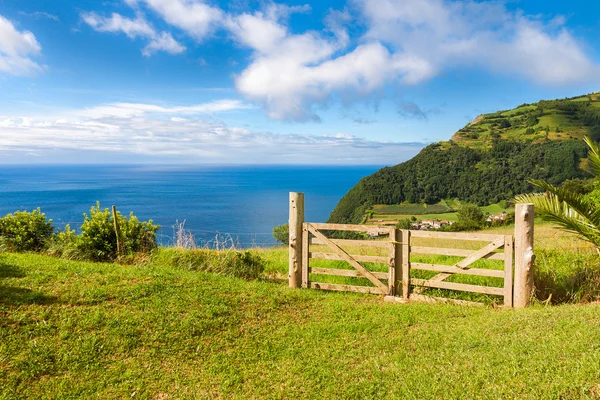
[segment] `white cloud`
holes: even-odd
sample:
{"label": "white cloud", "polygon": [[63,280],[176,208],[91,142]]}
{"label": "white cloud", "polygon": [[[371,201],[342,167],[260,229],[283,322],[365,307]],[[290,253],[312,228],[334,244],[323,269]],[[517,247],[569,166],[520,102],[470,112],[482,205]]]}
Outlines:
{"label": "white cloud", "polygon": [[[466,0],[349,0],[345,10],[331,10],[326,17],[322,31],[296,32],[287,26],[290,14],[311,11],[310,5],[290,6],[270,2],[264,3],[261,9],[252,13],[232,14],[198,0],[124,0],[140,15],[149,9],[173,27],[178,28],[197,41],[202,41],[218,29],[226,30],[237,44],[252,51],[248,65],[235,79],[237,90],[246,98],[263,106],[269,117],[284,120],[319,120],[318,109],[333,100],[347,103],[381,95],[388,86],[408,86],[417,85],[436,77],[448,69],[471,68],[528,80],[543,85],[565,85],[584,82],[600,83],[600,66],[586,54],[585,48],[564,25],[566,18],[559,16],[549,19],[508,10],[503,2]],[[184,48],[168,36],[157,36],[143,51],[146,56],[160,50],[179,52]],[[119,20],[119,29],[129,35],[141,35],[147,28],[140,17],[131,21]],[[106,29],[115,29],[107,20]]]}
{"label": "white cloud", "polygon": [[[560,15],[545,23],[537,16],[528,16],[519,11],[510,13],[501,2],[478,2],[472,1],[454,2],[443,0],[354,0],[367,21],[368,31],[366,37],[389,45],[396,54],[410,55],[428,62],[432,71],[436,74],[448,67],[465,67],[476,66],[497,73],[515,75],[542,84],[568,84],[600,79],[600,67],[585,54],[582,46],[563,25],[566,20]],[[417,68],[417,76],[413,83],[419,83],[429,77],[425,75],[419,80]]]}
{"label": "white cloud", "polygon": [[49,19],[54,21],[57,22],[60,20],[58,16],[45,12],[41,11],[37,11],[30,13],[25,12],[21,11],[19,14],[37,19]]}
{"label": "white cloud", "polygon": [[175,40],[170,33],[164,32],[159,33],[146,21],[140,17],[133,19],[121,16],[120,14],[114,13],[109,17],[103,17],[93,12],[82,14],[82,19],[91,27],[95,30],[101,32],[125,33],[130,39],[141,38],[145,38],[150,41],[142,51],[143,56],[149,56],[158,51],[163,51],[172,54],[178,54],[183,52],[186,48]]}
{"label": "white cloud", "polygon": [[164,19],[168,23],[181,29],[197,40],[202,40],[220,23],[224,13],[218,8],[212,7],[201,1],[191,0],[128,0],[129,5],[135,4],[143,2]]}
{"label": "white cloud", "polygon": [[[74,160],[97,162],[120,155],[120,159],[135,162],[142,158],[153,162],[202,163],[237,163],[288,164],[309,163],[332,164],[366,164],[397,163],[415,154],[423,145],[418,143],[391,143],[371,141],[343,133],[332,135],[285,135],[266,132],[254,132],[249,129],[229,126],[220,121],[202,114],[244,108],[244,104],[229,100],[190,106],[174,106],[168,107],[149,104],[135,104],[123,103],[102,105],[87,109],[68,111],[56,116],[14,117],[0,117],[0,160],[7,162],[26,159],[32,162],[57,161],[57,154],[71,154]],[[26,156],[33,153],[37,154],[35,160]],[[66,162],[66,158],[60,157],[61,162]]]}
{"label": "white cloud", "polygon": [[4,72],[13,75],[28,75],[36,72],[40,72],[44,69],[29,57],[41,54],[41,47],[33,33],[26,31],[20,31],[7,19],[0,15],[0,72]]}

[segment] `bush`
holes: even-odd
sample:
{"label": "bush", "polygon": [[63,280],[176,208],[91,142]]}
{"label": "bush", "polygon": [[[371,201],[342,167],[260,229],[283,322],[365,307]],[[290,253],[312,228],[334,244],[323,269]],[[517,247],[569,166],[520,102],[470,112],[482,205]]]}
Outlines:
{"label": "bush", "polygon": [[399,219],[396,225],[396,228],[399,229],[409,230],[412,229],[412,222],[410,218],[402,218],[400,219]]}
{"label": "bush", "polygon": [[265,261],[257,254],[250,251],[224,250],[215,250],[201,249],[193,250],[168,248],[168,249],[161,248],[152,253],[152,262],[158,264],[166,265],[174,267],[181,267],[192,270],[215,273],[226,276],[241,278],[250,280],[260,277],[264,270],[265,266]]}
{"label": "bush", "polygon": [[480,208],[473,204],[463,204],[461,208],[457,211],[458,221],[455,223],[445,228],[444,230],[451,231],[465,231],[478,230],[482,229],[485,225],[486,221],[486,216]]}
{"label": "bush", "polygon": [[289,224],[285,224],[277,226],[273,229],[273,236],[276,240],[278,242],[282,244],[287,245],[289,244]]}
{"label": "bush", "polygon": [[13,214],[9,214],[4,217],[0,218],[0,249],[19,252],[24,251],[40,251],[45,249],[54,234],[54,228],[52,224],[52,220],[47,220],[45,214],[38,208],[30,212],[24,211],[18,211]]}
{"label": "bush", "polygon": [[[90,215],[84,214],[84,221],[81,227],[81,234],[77,235],[67,226],[64,232],[59,232],[56,241],[50,249],[51,253],[69,258],[82,259],[97,261],[111,261],[116,259],[119,255],[117,251],[117,236],[115,232],[112,214],[108,208],[102,210],[98,201],[90,210]],[[117,212],[117,219],[119,223],[121,234],[122,252],[124,256],[141,252],[148,252],[156,247],[156,232],[160,226],[152,224],[152,220],[141,222],[131,212],[128,218]]]}

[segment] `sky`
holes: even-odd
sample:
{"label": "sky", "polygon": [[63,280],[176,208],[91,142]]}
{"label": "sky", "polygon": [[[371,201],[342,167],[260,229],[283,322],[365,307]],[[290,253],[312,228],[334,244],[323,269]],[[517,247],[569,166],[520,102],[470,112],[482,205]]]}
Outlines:
{"label": "sky", "polygon": [[152,163],[157,164],[291,164],[394,165],[415,155],[425,145],[449,138],[478,115],[544,99],[569,97],[600,90],[600,3],[589,0],[456,1],[442,0],[323,0],[278,2],[239,0],[76,0],[0,0],[0,164]]}

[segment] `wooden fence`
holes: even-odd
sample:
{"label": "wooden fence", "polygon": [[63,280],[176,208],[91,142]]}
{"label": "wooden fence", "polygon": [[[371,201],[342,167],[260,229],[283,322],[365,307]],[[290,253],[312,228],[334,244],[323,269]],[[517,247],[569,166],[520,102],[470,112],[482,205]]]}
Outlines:
{"label": "wooden fence", "polygon": [[[299,287],[341,291],[349,291],[384,295],[388,299],[403,301],[453,302],[463,304],[473,302],[423,295],[427,289],[435,289],[479,293],[502,297],[505,307],[524,307],[528,305],[533,291],[533,205],[517,205],[515,235],[402,230],[387,226],[312,223],[304,222],[304,197],[302,193],[290,193],[290,231],[289,286],[295,288]],[[360,285],[320,282],[310,278],[328,276],[352,278],[363,278]],[[486,285],[456,282],[447,280],[462,275],[489,278],[497,285]],[[375,237],[370,240],[332,238],[331,232],[356,232]],[[452,265],[418,262],[419,258],[437,256],[451,256]],[[342,260],[343,268],[316,266],[310,260]],[[481,259],[501,261],[500,268],[488,264],[476,266]],[[415,277],[410,271],[428,271],[420,274],[435,275],[428,277]],[[470,243],[467,248],[459,243]],[[417,261],[411,261],[411,255],[416,257]],[[502,286],[497,286],[498,281],[502,281]]]}

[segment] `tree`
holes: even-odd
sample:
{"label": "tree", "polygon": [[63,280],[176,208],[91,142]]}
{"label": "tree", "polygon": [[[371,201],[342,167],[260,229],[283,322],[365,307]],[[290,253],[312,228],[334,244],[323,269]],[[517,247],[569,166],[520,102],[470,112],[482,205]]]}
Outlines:
{"label": "tree", "polygon": [[481,227],[485,222],[486,217],[482,210],[474,204],[464,204],[457,212],[458,219],[459,223],[469,225],[477,226]]}
{"label": "tree", "polygon": [[[545,193],[526,194],[518,196],[514,199],[520,203],[533,203],[536,209],[536,213],[545,220],[558,224],[563,229],[577,234],[597,247],[600,247],[600,203],[597,202],[593,192],[588,195],[581,194],[573,190],[570,186],[557,187],[543,180],[532,180],[531,183],[540,188],[544,189]],[[588,137],[584,137],[585,142],[589,149],[588,156],[588,169],[596,178],[600,178],[600,150],[597,144]]]}
{"label": "tree", "polygon": [[396,225],[396,228],[399,229],[409,230],[412,229],[412,223],[410,218],[402,218],[400,219],[399,219]]}
{"label": "tree", "polygon": [[278,242],[282,244],[287,245],[289,244],[289,224],[285,224],[277,226],[273,229],[273,236],[276,240]]}

